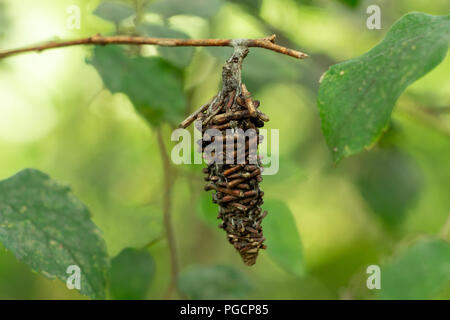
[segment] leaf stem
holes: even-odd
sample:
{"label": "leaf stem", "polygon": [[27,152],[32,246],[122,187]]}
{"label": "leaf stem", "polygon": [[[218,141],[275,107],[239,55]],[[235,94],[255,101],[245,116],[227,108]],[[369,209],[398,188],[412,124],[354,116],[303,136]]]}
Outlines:
{"label": "leaf stem", "polygon": [[116,35],[118,36],[103,36],[98,34],[90,37],[65,41],[54,41],[39,45],[4,51],[0,53],[0,59],[23,53],[32,52],[39,52],[50,49],[81,45],[108,45],[112,44],[143,45],[154,45],[174,47],[187,46],[225,46],[232,47],[238,44],[249,47],[257,47],[267,49],[299,59],[307,58],[309,56],[302,52],[291,49],[275,44],[276,35],[258,39],[190,39],[160,38]]}

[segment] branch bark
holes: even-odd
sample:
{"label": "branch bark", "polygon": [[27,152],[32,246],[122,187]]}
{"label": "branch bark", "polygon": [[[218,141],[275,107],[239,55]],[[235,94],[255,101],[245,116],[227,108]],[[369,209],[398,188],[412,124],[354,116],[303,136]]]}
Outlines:
{"label": "branch bark", "polygon": [[193,46],[213,46],[232,47],[239,45],[250,47],[255,47],[267,49],[299,59],[309,57],[305,53],[288,48],[275,44],[276,35],[258,39],[186,39],[164,38],[141,37],[135,36],[102,36],[99,34],[86,38],[65,41],[49,42],[44,44],[9,50],[0,52],[0,59],[5,58],[19,54],[31,52],[40,52],[51,49],[81,45],[108,45],[112,44],[143,45],[155,45],[172,47]]}

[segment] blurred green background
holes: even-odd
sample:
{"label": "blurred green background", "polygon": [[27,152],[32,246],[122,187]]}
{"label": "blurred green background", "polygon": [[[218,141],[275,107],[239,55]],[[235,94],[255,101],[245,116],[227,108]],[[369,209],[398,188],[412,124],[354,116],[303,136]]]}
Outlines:
{"label": "blurred green background", "polygon": [[[161,10],[147,10],[141,21],[169,26],[194,38],[257,38],[277,33],[277,43],[309,53],[311,59],[300,61],[262,49],[252,49],[244,64],[244,81],[270,119],[265,128],[280,130],[280,169],[277,175],[264,177],[263,188],[266,198],[280,200],[292,211],[301,240],[304,271],[300,277],[273,262],[266,252],[262,252],[255,266],[248,268],[226,240],[224,232],[217,228],[216,209],[209,202],[211,195],[204,192],[200,166],[178,165],[173,200],[173,216],[180,267],[187,272],[197,266],[226,265],[247,283],[237,297],[259,299],[365,299],[377,297],[379,293],[366,287],[367,265],[391,263],[404,250],[420,239],[439,236],[446,238],[445,225],[450,213],[450,58],[406,90],[397,103],[389,129],[371,150],[347,159],[335,166],[322,134],[316,101],[319,78],[331,65],[363,54],[379,42],[393,23],[407,12],[419,11],[437,15],[449,14],[449,0],[346,1],[304,0],[222,1],[214,0],[203,11],[191,10],[190,1],[178,1],[177,14],[169,17]],[[85,61],[93,51],[88,47],[73,47],[8,58],[0,63],[0,180],[28,167],[38,168],[57,180],[69,183],[77,196],[90,208],[95,223],[102,230],[110,256],[114,257],[127,247],[147,248],[155,260],[155,273],[144,298],[162,299],[170,277],[169,256],[162,225],[163,172],[155,131],[136,112],[127,96],[106,91],[96,69]],[[0,2],[0,49],[14,48],[44,41],[113,33],[115,25],[92,14],[101,1],[63,0],[5,0]],[[85,297],[66,288],[64,283],[33,273],[0,245],[0,299],[76,299]],[[221,65],[231,52],[231,48],[198,49],[182,68],[184,90],[186,97],[185,114],[189,114],[215,94],[221,86]],[[366,7],[377,3],[382,11],[382,30],[366,29]],[[450,286],[444,283],[438,287],[416,292],[415,298],[450,298]],[[66,28],[67,8],[70,4],[81,7],[81,28],[73,30]],[[169,141],[172,127],[163,123],[162,132],[169,148],[175,144]],[[145,55],[163,54],[155,48],[146,48]],[[213,289],[198,297],[217,298]],[[406,288],[395,297],[407,298]]]}

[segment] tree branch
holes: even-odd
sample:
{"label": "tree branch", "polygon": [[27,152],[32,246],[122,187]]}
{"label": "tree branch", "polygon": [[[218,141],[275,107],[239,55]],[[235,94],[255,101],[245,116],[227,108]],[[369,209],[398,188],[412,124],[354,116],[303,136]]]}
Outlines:
{"label": "tree branch", "polygon": [[50,42],[40,45],[4,51],[0,53],[0,59],[23,53],[32,52],[41,52],[45,50],[80,45],[102,45],[117,44],[140,45],[154,45],[174,47],[189,46],[213,46],[232,47],[237,45],[241,45],[249,47],[256,47],[270,50],[296,58],[301,59],[308,57],[305,53],[274,44],[276,36],[274,35],[265,38],[255,39],[186,39],[164,38],[141,37],[135,36],[102,36],[98,34],[91,37],[65,41],[56,41]]}

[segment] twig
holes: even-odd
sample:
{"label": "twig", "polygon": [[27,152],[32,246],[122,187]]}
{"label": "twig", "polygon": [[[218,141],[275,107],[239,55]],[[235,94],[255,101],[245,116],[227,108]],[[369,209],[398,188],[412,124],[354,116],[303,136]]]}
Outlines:
{"label": "twig", "polygon": [[198,114],[202,113],[207,109],[217,96],[216,94],[209,102],[208,102],[202,106],[184,120],[179,126],[179,128],[183,128],[184,129],[188,127],[192,122],[194,122]]}
{"label": "twig", "polygon": [[169,299],[175,289],[179,270],[178,263],[175,237],[172,223],[172,208],[171,201],[174,182],[174,178],[173,171],[171,167],[171,162],[168,155],[160,129],[157,129],[157,138],[162,160],[164,177],[164,192],[163,205],[164,223],[167,241],[169,249],[170,255],[171,271],[170,282],[165,295],[165,299]]}
{"label": "twig", "polygon": [[308,57],[305,53],[274,44],[276,36],[274,35],[265,38],[255,39],[187,39],[165,38],[142,37],[134,36],[103,36],[98,34],[87,38],[64,41],[55,41],[40,45],[4,51],[0,53],[0,59],[23,53],[32,52],[41,52],[45,50],[80,45],[102,45],[117,44],[140,45],[154,45],[174,47],[187,46],[225,46],[232,47],[237,44],[244,45],[248,47],[257,47],[270,50],[296,58],[301,59]]}
{"label": "twig", "polygon": [[250,92],[248,91],[246,86],[245,84],[241,84],[242,91],[245,101],[246,106],[249,112],[251,117],[256,117],[257,113],[257,111],[253,103]]}

